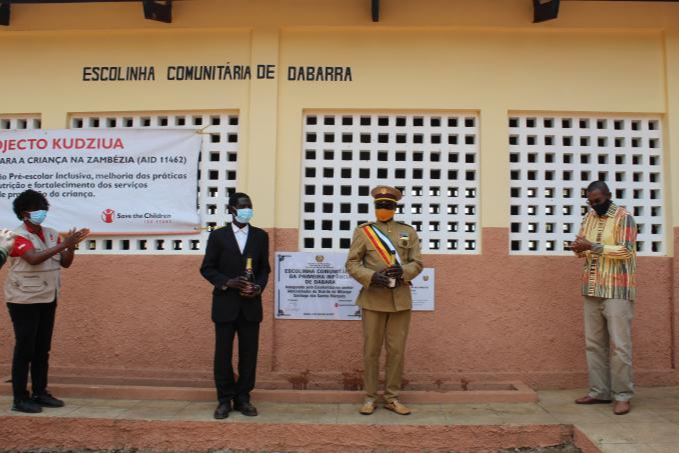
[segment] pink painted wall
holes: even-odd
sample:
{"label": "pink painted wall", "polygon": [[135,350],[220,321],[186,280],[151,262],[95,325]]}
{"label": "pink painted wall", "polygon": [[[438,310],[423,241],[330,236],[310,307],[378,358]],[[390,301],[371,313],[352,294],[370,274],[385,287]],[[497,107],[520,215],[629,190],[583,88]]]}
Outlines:
{"label": "pink painted wall", "polygon": [[680,296],[679,280],[680,272],[678,254],[678,230],[677,226],[674,230],[674,248],[675,252],[673,258],[673,268],[672,273],[673,277],[672,298],[673,296],[672,309],[672,323],[673,345],[673,368],[677,370],[679,361],[679,350],[678,346],[679,336],[678,332],[680,319],[679,306],[679,294]]}
{"label": "pink painted wall", "polygon": [[[570,257],[544,257],[508,256],[507,229],[484,228],[481,256],[425,255],[425,266],[437,268],[436,311],[414,313],[408,347],[405,376],[413,384],[432,385],[437,378],[443,381],[520,379],[536,388],[578,387],[586,385],[581,303],[578,284],[581,261]],[[72,268],[63,272],[63,293],[60,303],[51,363],[53,375],[102,376],[210,379],[214,337],[210,314],[210,288],[198,272],[201,256],[82,256],[78,256]],[[259,378],[262,385],[287,385],[287,378],[309,369],[312,381],[340,381],[340,374],[362,368],[360,322],[273,320],[273,296],[271,281],[265,297],[265,319],[262,326]],[[676,227],[675,258],[638,258],[639,290],[634,327],[634,358],[637,385],[677,384],[678,324],[678,243]],[[0,373],[8,375],[13,342],[11,325],[5,308],[0,311]],[[297,229],[271,231],[272,250],[297,250]],[[0,278],[3,282],[7,270],[2,270]]]}

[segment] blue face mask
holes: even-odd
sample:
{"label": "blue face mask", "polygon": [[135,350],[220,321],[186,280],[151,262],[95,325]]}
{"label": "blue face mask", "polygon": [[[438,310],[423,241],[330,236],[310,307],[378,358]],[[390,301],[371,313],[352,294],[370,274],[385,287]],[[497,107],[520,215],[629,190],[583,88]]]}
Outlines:
{"label": "blue face mask", "polygon": [[47,214],[47,210],[38,210],[30,212],[29,213],[29,221],[35,225],[40,225],[45,219]]}
{"label": "blue face mask", "polygon": [[242,224],[247,224],[252,219],[253,215],[253,209],[249,208],[244,208],[242,209],[236,209],[236,214],[234,217],[236,221]]}

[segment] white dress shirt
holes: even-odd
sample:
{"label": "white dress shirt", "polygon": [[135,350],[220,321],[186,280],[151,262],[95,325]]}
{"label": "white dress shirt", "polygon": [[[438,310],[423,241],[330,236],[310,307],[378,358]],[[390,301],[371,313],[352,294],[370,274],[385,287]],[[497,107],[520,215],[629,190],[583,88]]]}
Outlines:
{"label": "white dress shirt", "polygon": [[235,223],[231,223],[232,229],[240,250],[243,255],[244,250],[247,240],[249,232],[249,226],[248,224],[244,227],[242,229],[238,227]]}

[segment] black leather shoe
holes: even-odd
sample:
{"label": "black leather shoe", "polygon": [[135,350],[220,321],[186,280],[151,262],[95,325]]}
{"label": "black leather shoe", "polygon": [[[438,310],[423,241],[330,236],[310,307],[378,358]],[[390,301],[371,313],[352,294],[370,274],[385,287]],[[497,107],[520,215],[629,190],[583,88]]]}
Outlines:
{"label": "black leather shoe", "polygon": [[32,401],[37,404],[43,407],[57,408],[64,407],[64,401],[58,399],[53,397],[50,393],[46,392],[32,396]]}
{"label": "black leather shoe", "polygon": [[253,417],[258,415],[258,412],[256,408],[249,402],[245,402],[243,403],[235,403],[234,406],[234,410],[239,412],[245,416]]}
{"label": "black leather shoe", "polygon": [[228,418],[231,407],[229,403],[220,403],[214,412],[214,418],[219,420],[220,419],[224,419]]}
{"label": "black leather shoe", "polygon": [[42,412],[42,407],[38,404],[32,401],[27,399],[21,400],[14,400],[11,410],[14,411],[26,413],[38,413]]}

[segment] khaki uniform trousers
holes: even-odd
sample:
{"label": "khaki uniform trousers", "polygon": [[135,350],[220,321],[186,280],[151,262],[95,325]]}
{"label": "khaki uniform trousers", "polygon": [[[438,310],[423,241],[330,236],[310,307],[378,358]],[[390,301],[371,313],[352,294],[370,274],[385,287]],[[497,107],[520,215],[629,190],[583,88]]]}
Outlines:
{"label": "khaki uniform trousers", "polygon": [[401,385],[401,380],[404,364],[405,349],[411,315],[411,310],[406,310],[394,312],[382,312],[362,309],[362,319],[364,339],[364,388],[366,392],[367,398],[377,399],[377,394],[379,374],[379,361],[383,343],[384,341],[386,352],[385,381],[384,399],[387,403],[397,399]]}
{"label": "khaki uniform trousers", "polygon": [[[627,401],[631,399],[634,393],[632,359],[631,322],[634,316],[634,301],[623,299],[610,299],[585,296],[584,301],[584,310],[586,353],[589,381],[589,396],[598,399],[608,400],[613,398],[618,401]],[[615,349],[610,361],[610,341]]]}

